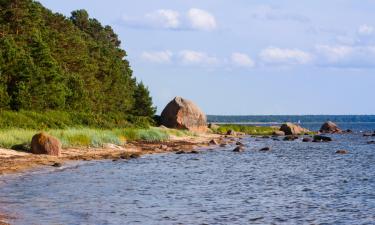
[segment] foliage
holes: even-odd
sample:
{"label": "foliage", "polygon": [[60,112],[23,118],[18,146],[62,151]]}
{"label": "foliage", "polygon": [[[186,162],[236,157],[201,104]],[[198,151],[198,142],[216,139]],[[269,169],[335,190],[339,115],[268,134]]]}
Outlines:
{"label": "foliage", "polygon": [[261,126],[249,126],[245,125],[227,124],[222,124],[224,125],[220,125],[218,129],[213,131],[220,134],[225,134],[230,130],[232,130],[238,132],[242,132],[248,135],[270,135],[275,131],[279,130],[279,127]]}
{"label": "foliage", "polygon": [[[98,20],[91,18],[85,10],[78,10],[73,12],[70,18],[50,11],[34,0],[0,0],[0,109],[10,109],[16,111],[28,110],[38,112],[47,110],[64,111],[91,114],[102,116],[107,114],[114,115],[115,120],[123,120],[138,116],[152,118],[155,112],[149,92],[143,83],[137,83],[126,57],[126,52],[120,48],[121,42],[110,26],[103,26]],[[45,126],[54,126],[55,121]]]}

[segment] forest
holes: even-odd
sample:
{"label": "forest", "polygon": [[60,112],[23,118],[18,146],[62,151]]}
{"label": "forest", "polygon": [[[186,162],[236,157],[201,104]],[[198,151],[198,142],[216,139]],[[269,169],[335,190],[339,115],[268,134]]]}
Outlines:
{"label": "forest", "polygon": [[[7,121],[19,115],[32,115],[36,118],[45,118],[45,126],[49,127],[48,120],[48,115],[53,115],[57,119],[60,112],[68,121],[69,126],[75,121],[80,125],[87,125],[99,127],[105,124],[109,126],[124,126],[136,121],[151,121],[156,111],[147,87],[143,83],[136,80],[128,60],[126,51],[121,48],[121,42],[117,35],[111,27],[102,25],[98,20],[90,17],[86,10],[77,10],[72,12],[70,18],[58,13],[54,13],[37,2],[32,0],[0,0],[0,114],[6,116],[0,120],[0,126],[17,126],[17,122]],[[85,124],[88,117],[90,124]]]}

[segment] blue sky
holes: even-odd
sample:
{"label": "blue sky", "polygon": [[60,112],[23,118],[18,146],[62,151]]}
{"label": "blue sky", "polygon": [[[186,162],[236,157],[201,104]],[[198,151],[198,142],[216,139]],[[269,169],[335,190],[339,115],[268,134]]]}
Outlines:
{"label": "blue sky", "polygon": [[143,81],[149,88],[159,112],[175,96],[181,96],[193,100],[208,114],[240,115],[276,114],[375,114],[374,96],[375,90],[375,2],[371,0],[311,0],[307,1],[283,0],[233,0],[155,0],[151,1],[141,0],[66,0],[62,1],[50,0],[40,0],[42,4],[56,12],[69,16],[71,11],[82,8],[88,10],[91,17],[95,17],[105,25],[111,25],[119,35],[137,79]]}

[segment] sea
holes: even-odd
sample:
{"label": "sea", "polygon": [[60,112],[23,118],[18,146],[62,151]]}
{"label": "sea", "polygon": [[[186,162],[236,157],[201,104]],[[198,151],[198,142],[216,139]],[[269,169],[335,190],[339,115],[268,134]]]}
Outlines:
{"label": "sea", "polygon": [[[297,123],[312,130],[318,130],[324,121],[331,120],[335,122],[343,129],[351,129],[353,133],[340,135],[336,134],[329,135],[334,141],[325,143],[305,143],[300,140],[292,141],[285,141],[267,138],[246,137],[240,140],[245,144],[246,150],[242,153],[233,153],[234,146],[200,148],[200,154],[169,154],[147,155],[137,159],[118,161],[98,161],[69,163],[60,168],[45,168],[25,173],[0,177],[0,212],[11,216],[9,222],[16,225],[85,224],[156,224],[202,224],[336,224],[375,224],[375,144],[370,144],[375,138],[362,135],[375,131],[375,116],[208,116],[209,121],[215,123],[230,123],[264,125],[278,124],[286,121]],[[348,150],[348,154],[336,154],[336,150]],[[264,147],[270,147],[272,151],[264,152],[258,151]]]}

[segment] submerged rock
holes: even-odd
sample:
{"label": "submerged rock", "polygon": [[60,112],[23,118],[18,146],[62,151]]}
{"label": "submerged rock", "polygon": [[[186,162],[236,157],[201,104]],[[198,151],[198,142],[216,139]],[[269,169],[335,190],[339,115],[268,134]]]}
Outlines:
{"label": "submerged rock", "polygon": [[232,151],[235,152],[243,152],[245,150],[243,146],[238,146]]}
{"label": "submerged rock", "polygon": [[52,163],[52,167],[58,167],[56,168],[61,167],[62,167],[62,163],[57,162],[53,164]]}
{"label": "submerged rock", "polygon": [[335,154],[347,154],[350,152],[346,150],[339,150],[335,152],[337,153]]}
{"label": "submerged rock", "polygon": [[312,140],[312,139],[308,137],[304,137],[306,138],[303,138],[302,142],[311,142]]}
{"label": "submerged rock", "polygon": [[265,147],[259,150],[260,151],[270,151],[272,149],[269,147]]}
{"label": "submerged rock", "polygon": [[206,132],[207,130],[207,121],[206,116],[200,109],[196,104],[189,100],[184,99],[180,97],[175,97],[172,101],[168,103],[168,104],[163,111],[161,115],[161,124],[169,128],[186,129],[191,131]]}
{"label": "submerged rock", "polygon": [[47,134],[47,133],[42,132],[33,136],[31,143],[31,152],[34,154],[45,154],[53,156],[61,156],[61,152],[62,146],[61,142],[56,138]]}
{"label": "submerged rock", "polygon": [[310,131],[306,129],[301,127],[301,126],[291,123],[285,123],[280,127],[280,131],[282,131],[286,134],[284,135],[298,135],[303,134]]}
{"label": "submerged rock", "polygon": [[325,136],[321,135],[315,135],[313,138],[313,142],[328,142],[332,141],[332,138],[330,137]]}
{"label": "submerged rock", "polygon": [[325,122],[321,127],[320,130],[321,133],[342,133],[342,130],[334,123],[330,121]]}

